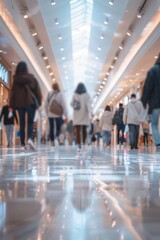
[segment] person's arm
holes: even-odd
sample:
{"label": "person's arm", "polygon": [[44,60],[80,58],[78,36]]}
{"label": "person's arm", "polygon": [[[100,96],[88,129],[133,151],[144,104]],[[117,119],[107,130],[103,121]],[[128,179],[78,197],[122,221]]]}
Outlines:
{"label": "person's arm", "polygon": [[153,71],[149,71],[147,74],[147,75],[144,85],[143,89],[142,94],[141,100],[144,107],[146,108],[146,106],[148,102],[148,101],[150,98],[152,94],[154,86]]}
{"label": "person's arm", "polygon": [[17,124],[18,124],[18,119],[17,114],[15,110],[13,110],[13,115],[15,119]]}
{"label": "person's arm", "polygon": [[128,105],[126,105],[124,109],[123,116],[123,122],[125,126],[127,123],[127,117]]}
{"label": "person's arm", "polygon": [[4,108],[3,106],[0,116],[0,121],[1,121],[4,114]]}

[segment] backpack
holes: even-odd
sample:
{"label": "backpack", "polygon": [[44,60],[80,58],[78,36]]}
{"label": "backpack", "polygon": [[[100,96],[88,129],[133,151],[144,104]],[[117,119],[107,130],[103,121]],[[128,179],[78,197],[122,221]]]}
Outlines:
{"label": "backpack", "polygon": [[123,124],[123,113],[124,109],[121,108],[117,110],[114,115],[112,122],[113,125],[122,124]]}
{"label": "backpack", "polygon": [[48,99],[49,107],[49,111],[54,114],[57,115],[62,116],[63,114],[63,106],[62,108],[61,104],[59,104],[55,98],[56,94],[57,93],[55,93],[51,94],[51,95]]}

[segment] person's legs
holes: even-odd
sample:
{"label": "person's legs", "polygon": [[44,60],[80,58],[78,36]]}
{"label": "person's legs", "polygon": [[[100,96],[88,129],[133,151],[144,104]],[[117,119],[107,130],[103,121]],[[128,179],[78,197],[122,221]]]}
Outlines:
{"label": "person's legs", "polygon": [[153,138],[156,145],[160,145],[160,135],[158,127],[159,118],[160,114],[160,109],[154,109],[151,115],[150,116],[151,123],[152,129]]}
{"label": "person's legs", "polygon": [[11,125],[5,125],[5,128],[7,140],[7,144],[9,147],[10,143],[10,130],[9,126]]}
{"label": "person's legs", "polygon": [[56,137],[58,138],[61,132],[62,122],[63,122],[62,117],[57,117],[59,118],[55,118],[56,126]]}
{"label": "person's legs", "polygon": [[87,126],[82,126],[82,136],[83,144],[85,144],[87,137]]}
{"label": "person's legs", "polygon": [[111,131],[106,131],[106,145],[110,145],[111,143]]}
{"label": "person's legs", "polygon": [[137,148],[138,148],[138,144],[139,134],[139,125],[134,125],[134,130],[135,128],[134,133],[134,147]]}
{"label": "person's legs", "polygon": [[75,128],[76,141],[79,146],[81,145],[81,136],[80,138],[81,126],[80,125],[76,125]]}
{"label": "person's legs", "polygon": [[53,144],[54,140],[54,118],[48,118],[49,122],[49,134],[50,140]]}
{"label": "person's legs", "polygon": [[128,124],[129,132],[129,143],[131,147],[132,150],[134,147],[134,125],[132,124]]}
{"label": "person's legs", "polygon": [[28,139],[33,139],[33,133],[34,119],[35,114],[36,110],[36,109],[35,105],[32,105],[27,108],[28,116]]}
{"label": "person's legs", "polygon": [[25,120],[26,108],[24,107],[20,107],[18,110],[19,117],[20,123],[20,135],[21,145],[24,146],[25,146]]}
{"label": "person's legs", "polygon": [[13,133],[14,129],[14,125],[12,124],[10,124],[9,127],[9,133],[8,140],[8,144],[10,147],[12,143]]}

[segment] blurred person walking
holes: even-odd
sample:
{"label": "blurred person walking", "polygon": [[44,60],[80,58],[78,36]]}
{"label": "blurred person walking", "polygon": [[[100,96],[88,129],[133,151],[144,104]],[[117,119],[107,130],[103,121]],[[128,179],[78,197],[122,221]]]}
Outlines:
{"label": "blurred person walking", "polygon": [[91,106],[91,100],[90,96],[87,92],[87,90],[84,84],[85,83],[79,83],[76,88],[76,89],[72,98],[71,105],[73,108],[73,124],[75,128],[76,140],[77,145],[78,143],[78,151],[82,150],[81,149],[81,145],[83,142],[83,146],[86,142],[87,138],[87,128],[90,124],[90,120],[92,115]]}
{"label": "blurred person walking", "polygon": [[146,112],[143,107],[141,101],[136,99],[136,94],[132,93],[134,94],[131,94],[131,101],[125,106],[123,116],[123,120],[124,124],[128,124],[129,132],[129,141],[131,149],[138,149],[138,143],[139,133],[140,123],[144,122],[145,120],[147,115]]}
{"label": "blurred person walking", "polygon": [[[42,96],[39,84],[34,75],[29,73],[27,65],[24,61],[20,61],[22,62],[19,62],[16,68],[15,74],[13,77],[13,83],[11,89],[11,96],[9,106],[18,110],[19,117],[20,123],[20,137],[22,149],[24,150],[26,145],[25,140],[25,130],[27,126],[28,140],[28,145],[29,145],[31,149],[36,149],[36,148],[33,142],[33,132],[34,118],[36,110],[41,104]],[[27,115],[27,121],[26,118],[26,113]]]}
{"label": "blurred person walking", "polygon": [[18,125],[18,120],[17,115],[15,110],[9,107],[9,100],[6,100],[6,104],[2,107],[2,110],[0,116],[0,121],[1,121],[3,117],[3,125],[4,123],[7,139],[7,143],[8,141],[7,147],[11,147],[12,143],[14,127],[14,119]]}
{"label": "blurred person walking", "polygon": [[93,133],[95,136],[97,143],[98,147],[100,143],[101,133],[100,123],[99,119],[96,119],[93,124]]}
{"label": "blurred person walking", "polygon": [[[45,101],[45,110],[48,118],[49,124],[49,137],[52,146],[55,146],[55,144],[59,144],[59,137],[61,132],[61,128],[64,121],[63,118],[63,116],[65,116],[67,121],[67,110],[64,97],[62,92],[60,92],[60,89],[58,83],[53,83],[52,86],[52,90],[49,92]],[[53,109],[52,107],[52,103],[54,103],[53,105]]]}
{"label": "blurred person walking", "polygon": [[124,141],[124,136],[125,126],[123,122],[123,116],[124,108],[122,103],[119,103],[119,109],[117,109],[114,115],[112,123],[114,124],[112,125],[117,125],[117,144],[121,146],[120,147],[123,145]]}
{"label": "blurred person walking", "polygon": [[109,105],[108,104],[105,108],[105,110],[100,120],[100,127],[102,131],[103,137],[103,141],[104,147],[109,147],[111,144],[111,139],[112,123],[113,115],[111,111],[111,109]]}
{"label": "blurred person walking", "polygon": [[148,71],[144,84],[142,94],[141,100],[145,109],[148,105],[148,115],[149,113],[152,128],[152,132],[155,145],[156,145],[157,149],[160,149],[160,133],[158,125],[159,124],[160,110],[160,53],[153,67]]}

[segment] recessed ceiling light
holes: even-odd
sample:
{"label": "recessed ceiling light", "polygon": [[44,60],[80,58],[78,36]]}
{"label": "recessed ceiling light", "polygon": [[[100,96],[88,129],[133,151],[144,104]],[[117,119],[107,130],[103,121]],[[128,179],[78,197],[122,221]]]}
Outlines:
{"label": "recessed ceiling light", "polygon": [[58,38],[60,41],[62,38],[62,37],[59,33]]}
{"label": "recessed ceiling light", "polygon": [[119,49],[122,50],[123,48],[122,44],[121,46],[120,44]]}
{"label": "recessed ceiling light", "polygon": [[113,2],[115,1],[111,0],[109,2],[110,5],[113,5],[115,3]]}
{"label": "recessed ceiling light", "polygon": [[46,56],[43,57],[44,61],[45,60],[49,58]]}
{"label": "recessed ceiling light", "polygon": [[104,35],[102,34],[101,33],[100,39],[104,40],[102,39],[104,39]]}
{"label": "recessed ceiling light", "polygon": [[60,48],[60,51],[64,51],[64,48]]}
{"label": "recessed ceiling light", "polygon": [[58,25],[59,23],[57,18],[55,18],[55,24]]}
{"label": "recessed ceiling light", "polygon": [[110,20],[106,17],[105,21],[104,19],[104,24],[106,24],[107,25],[109,21]]}
{"label": "recessed ceiling light", "polygon": [[98,51],[101,51],[101,47],[98,47]]}
{"label": "recessed ceiling light", "polygon": [[131,34],[132,34],[130,30],[128,30],[126,34],[129,36],[131,36]]}
{"label": "recessed ceiling light", "polygon": [[57,3],[53,0],[51,0],[51,5],[55,5]]}

